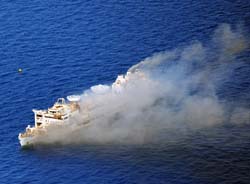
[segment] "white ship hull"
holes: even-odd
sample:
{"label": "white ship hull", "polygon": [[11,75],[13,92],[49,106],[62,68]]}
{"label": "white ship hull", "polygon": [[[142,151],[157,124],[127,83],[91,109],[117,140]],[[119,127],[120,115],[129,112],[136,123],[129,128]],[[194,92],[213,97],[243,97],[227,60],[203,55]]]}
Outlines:
{"label": "white ship hull", "polygon": [[28,147],[33,145],[34,141],[34,137],[21,137],[19,134],[19,138],[18,136],[21,147]]}

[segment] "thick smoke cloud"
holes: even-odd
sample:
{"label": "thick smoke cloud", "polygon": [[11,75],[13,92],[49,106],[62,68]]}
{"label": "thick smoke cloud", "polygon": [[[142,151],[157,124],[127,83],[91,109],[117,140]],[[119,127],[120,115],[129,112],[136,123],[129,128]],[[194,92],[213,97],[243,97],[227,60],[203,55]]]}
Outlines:
{"label": "thick smoke cloud", "polygon": [[[80,143],[84,142],[91,143],[144,143],[152,140],[166,131],[175,131],[180,132],[192,129],[204,128],[225,123],[249,123],[250,119],[250,109],[239,104],[229,112],[226,106],[227,100],[219,98],[216,91],[221,87],[221,80],[228,79],[224,71],[233,64],[237,62],[237,57],[243,52],[249,51],[249,41],[240,27],[233,29],[227,24],[223,24],[216,29],[214,34],[210,40],[204,45],[198,41],[193,42],[190,46],[178,48],[168,51],[157,53],[133,66],[129,69],[124,81],[115,81],[122,84],[104,85],[94,86],[83,93],[80,103],[80,114],[75,117],[71,120],[72,127],[67,129],[55,130],[53,128],[44,142],[58,141],[64,143]],[[89,126],[72,131],[74,127],[86,121],[90,120]]]}

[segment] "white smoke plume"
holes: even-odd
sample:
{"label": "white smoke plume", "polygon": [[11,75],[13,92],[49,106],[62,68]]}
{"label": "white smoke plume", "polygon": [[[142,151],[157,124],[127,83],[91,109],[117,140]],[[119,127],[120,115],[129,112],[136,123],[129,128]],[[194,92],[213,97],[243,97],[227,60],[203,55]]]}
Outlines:
{"label": "white smoke plume", "polygon": [[221,78],[226,79],[227,77],[222,71],[226,70],[233,63],[237,62],[237,56],[243,52],[248,51],[249,41],[240,28],[233,29],[227,24],[222,24],[215,32],[211,40],[204,46],[201,42],[197,41],[188,46],[158,53],[146,59],[131,67],[126,75],[122,77],[120,76],[113,85],[102,85],[94,86],[83,93],[80,103],[81,110],[80,114],[72,119],[72,126],[75,124],[80,124],[86,120],[87,115],[90,120],[90,126],[78,130],[73,133],[65,129],[60,131],[56,130],[51,130],[51,135],[47,139],[48,142],[54,140],[64,143],[80,143],[84,142],[91,143],[144,143],[152,140],[170,130],[181,132],[190,129],[205,128],[216,125],[222,124],[226,122],[249,123],[250,119],[250,108],[238,106],[228,114],[225,101],[221,100],[218,96],[216,90],[220,87],[218,82]]}

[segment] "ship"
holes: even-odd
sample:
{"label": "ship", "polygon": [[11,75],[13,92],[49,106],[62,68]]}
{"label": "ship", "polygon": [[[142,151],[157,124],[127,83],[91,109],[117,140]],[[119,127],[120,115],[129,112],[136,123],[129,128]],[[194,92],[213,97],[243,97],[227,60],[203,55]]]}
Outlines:
{"label": "ship", "polygon": [[[65,127],[71,123],[70,119],[76,115],[76,114],[80,112],[80,107],[79,103],[80,99],[80,96],[74,95],[67,97],[67,101],[63,98],[58,98],[58,99],[51,108],[49,108],[46,110],[39,110],[33,109],[34,115],[34,126],[28,125],[23,133],[19,133],[18,137],[21,147],[28,147],[32,146],[36,143],[39,142],[39,138],[46,136],[50,127]],[[89,122],[89,118],[86,118],[84,122],[81,125],[77,126],[86,126]]]}
{"label": "ship", "polygon": [[[70,129],[70,130],[66,132],[74,132],[86,127],[90,126],[90,122],[103,116],[102,114],[100,115],[90,116],[92,110],[102,104],[98,104],[94,105],[90,103],[86,102],[81,106],[84,106],[80,108],[80,102],[83,97],[82,102],[84,102],[84,98],[88,96],[88,91],[81,96],[75,95],[67,96],[67,101],[63,98],[59,98],[54,105],[46,110],[39,110],[33,109],[34,115],[34,126],[28,125],[23,133],[19,133],[18,137],[21,147],[28,147],[32,146],[36,144],[42,143],[43,139],[49,136],[49,130]],[[145,74],[139,71],[140,70],[136,70],[132,73],[128,71],[126,75],[118,75],[117,79],[110,87],[105,85],[97,85],[90,88],[91,93],[98,94],[102,94],[108,92],[110,92],[118,95],[121,94],[126,87],[128,83],[128,81],[134,78],[138,78],[145,80]],[[80,114],[81,119],[80,123],[75,121],[74,117],[78,115],[76,114]],[[115,109],[113,113],[115,114]]]}

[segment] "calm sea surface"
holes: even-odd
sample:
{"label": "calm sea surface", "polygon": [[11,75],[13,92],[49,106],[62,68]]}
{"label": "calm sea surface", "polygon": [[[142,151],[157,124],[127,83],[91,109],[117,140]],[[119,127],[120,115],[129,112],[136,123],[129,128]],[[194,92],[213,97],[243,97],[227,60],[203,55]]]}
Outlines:
{"label": "calm sea surface", "polygon": [[[175,48],[179,45],[184,45],[197,40],[204,42],[209,39],[218,25],[224,23],[245,25],[246,31],[250,32],[250,1],[219,0],[215,1],[140,1],[82,1],[78,0],[58,1],[39,0],[13,1],[1,1],[0,10],[0,145],[0,183],[104,183],[150,183],[154,184],[163,183],[202,183],[250,183],[250,125],[229,125],[213,127],[205,130],[191,131],[173,141],[139,145],[93,145],[51,146],[39,147],[33,150],[21,150],[16,136],[25,128],[27,124],[33,122],[32,108],[46,108],[52,105],[57,98],[73,94],[80,94],[86,89],[95,84],[109,84],[113,82],[118,74],[125,73],[129,67],[133,65],[156,52]],[[234,100],[240,99],[246,103],[250,104],[250,65],[246,62],[244,67],[238,68],[240,75],[232,79],[233,87],[221,92],[227,98]],[[17,72],[18,68],[24,69],[22,75]]]}

